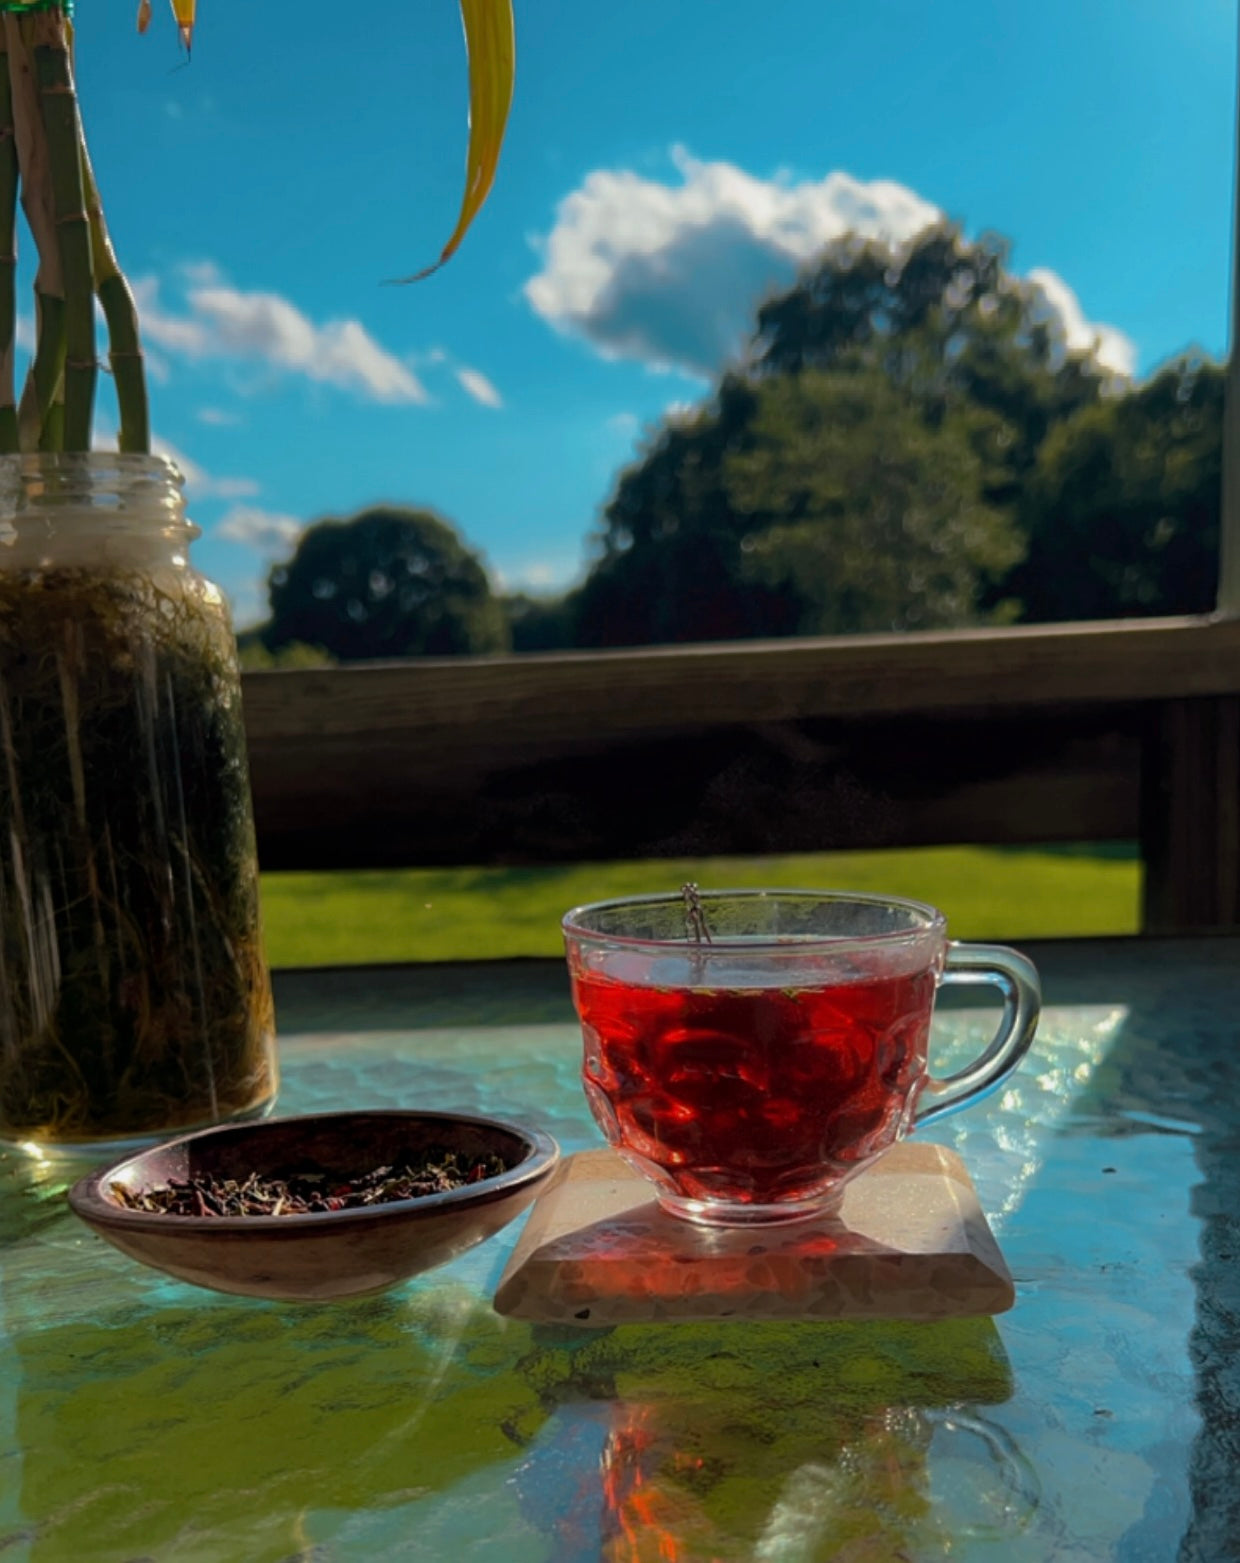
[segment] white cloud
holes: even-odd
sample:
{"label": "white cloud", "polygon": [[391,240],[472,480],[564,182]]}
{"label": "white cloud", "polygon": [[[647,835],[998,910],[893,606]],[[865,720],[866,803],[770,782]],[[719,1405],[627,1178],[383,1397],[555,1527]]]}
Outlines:
{"label": "white cloud", "polygon": [[[191,501],[208,498],[236,499],[252,496],[261,491],[259,483],[247,477],[218,477],[210,474],[198,463],[163,438],[153,434],[151,442],[152,451],[172,462],[180,471],[184,480],[187,498]],[[96,428],[95,443],[99,447],[115,445],[116,431],[106,431]]]}
{"label": "white cloud", "polygon": [[404,363],[381,346],[356,319],[332,320],[318,326],[282,295],[266,292],[247,292],[225,285],[210,262],[181,269],[187,284],[185,313],[172,313],[161,306],[159,279],[152,277],[138,278],[134,288],[146,337],[166,351],[194,358],[227,357],[264,361],[277,369],[356,392],[374,401],[391,404],[424,403],[429,399],[423,385]]}
{"label": "white cloud", "polygon": [[206,328],[201,321],[172,315],[161,308],[159,301],[160,284],[157,278],[149,276],[135,279],[132,285],[143,337],[168,351],[193,356],[201,356],[210,350]]}
{"label": "white cloud", "polygon": [[201,286],[211,286],[223,281],[223,274],[216,263],[208,259],[183,262],[178,269],[180,275],[188,285]]}
{"label": "white cloud", "polygon": [[199,421],[209,426],[224,427],[239,425],[242,421],[239,415],[233,412],[211,406],[204,406],[198,410],[196,416]]}
{"label": "white cloud", "polygon": [[606,427],[610,430],[626,437],[634,435],[640,427],[640,421],[637,415],[630,411],[625,411],[610,416],[606,421]]}
{"label": "white cloud", "polygon": [[1050,318],[1061,330],[1066,347],[1074,351],[1093,351],[1098,363],[1116,375],[1132,377],[1136,366],[1136,349],[1132,340],[1115,327],[1088,322],[1075,293],[1058,274],[1045,268],[1036,268],[1028,274],[1027,282],[1043,302]]}
{"label": "white cloud", "polygon": [[[543,266],[525,285],[525,297],[535,312],[561,332],[583,338],[605,358],[633,358],[653,369],[675,369],[695,377],[710,378],[745,347],[761,297],[794,281],[798,268],[849,233],[885,242],[896,249],[944,214],[907,187],[889,180],[860,181],[839,170],[818,181],[794,182],[784,174],[766,181],[726,162],[705,163],[676,147],[671,154],[680,183],[663,183],[629,170],[595,170],[559,204],[552,230],[539,244]],[[1096,339],[1100,360],[1111,367],[1136,358],[1131,342],[1113,327],[1087,324],[1071,291],[1052,273],[1041,272],[1041,295],[1060,317],[1068,344],[1087,346]],[[1062,310],[1068,299],[1077,312],[1071,320]],[[1062,291],[1046,286],[1048,276]]]}
{"label": "white cloud", "polygon": [[289,301],[275,294],[211,286],[191,288],[188,302],[208,334],[209,350],[262,359],[280,368],[303,374],[309,379],[367,393],[372,400],[385,403],[425,403],[428,398],[420,382],[402,362],[382,348],[356,319],[336,320],[317,327]]}
{"label": "white cloud", "polygon": [[266,620],[270,612],[265,581],[233,581],[225,584],[224,589],[228,598],[234,625],[238,631],[254,627]]}
{"label": "white cloud", "polygon": [[206,479],[211,496],[223,499],[240,499],[257,495],[261,490],[261,485],[255,480],[243,477],[220,477]]}
{"label": "white cloud", "polygon": [[295,517],[250,506],[237,505],[230,509],[214,527],[213,532],[216,537],[239,543],[264,554],[285,553],[294,545],[304,528],[304,523]]}
{"label": "white cloud", "polygon": [[153,454],[162,456],[178,468],[185,482],[186,490],[197,489],[200,493],[210,481],[204,469],[169,442],[153,434],[151,440],[151,447]]}
{"label": "white cloud", "polygon": [[149,379],[161,385],[168,383],[171,377],[171,369],[167,360],[161,355],[154,352],[149,346],[144,346],[143,351],[143,364]]}
{"label": "white cloud", "polygon": [[518,579],[526,586],[537,589],[546,589],[554,587],[561,579],[561,573],[553,563],[536,563],[526,565]]}
{"label": "white cloud", "polygon": [[454,371],[459,384],[475,401],[485,406],[498,409],[504,405],[500,393],[489,379],[480,371],[466,367],[459,367]]}
{"label": "white cloud", "polygon": [[937,209],[901,185],[882,180],[866,184],[838,171],[817,182],[764,181],[729,163],[703,163],[677,147],[671,154],[682,182],[672,187],[628,170],[597,170],[560,203],[554,228],[543,244],[543,269],[525,285],[526,297],[537,313],[561,330],[584,336],[606,357],[633,357],[658,367],[675,367],[708,377],[741,348],[751,324],[755,300],[773,287],[790,283],[801,263],[850,230],[898,243],[937,219]]}
{"label": "white cloud", "polygon": [[491,572],[497,588],[506,592],[528,591],[538,595],[565,591],[580,572],[580,558],[560,555],[559,557],[513,560],[496,565]]}

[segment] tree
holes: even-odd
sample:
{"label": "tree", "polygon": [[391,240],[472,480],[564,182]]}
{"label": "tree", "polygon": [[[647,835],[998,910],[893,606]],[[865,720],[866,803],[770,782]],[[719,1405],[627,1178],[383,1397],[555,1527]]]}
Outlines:
{"label": "tree", "polygon": [[1003,578],[1023,553],[1011,517],[1049,429],[1097,403],[1111,379],[1091,354],[1073,353],[1040,291],[1008,273],[1006,241],[990,236],[971,244],[946,222],[930,228],[898,253],[879,243],[851,238],[830,247],[791,289],[761,305],[749,366],[724,376],[714,396],[693,415],[674,418],[655,434],[639,461],[623,473],[604,513],[595,566],[570,603],[580,645],[687,641],[1008,619],[1017,612]]}
{"label": "tree", "polygon": [[[929,425],[909,398],[879,375],[808,373],[768,380],[761,388],[746,450],[730,455],[725,465],[732,505],[756,524],[742,542],[740,581],[778,603],[787,633],[812,634],[924,629],[959,625],[979,618],[978,601],[1021,557],[1023,549],[1009,512],[986,503],[979,431],[966,411],[948,411],[938,423]],[[1013,618],[1015,605],[999,602],[985,618]]]}
{"label": "tree", "polygon": [[[999,600],[993,588],[1023,553],[1009,511],[986,501],[986,448],[996,429],[988,414],[952,409],[930,423],[912,397],[875,372],[809,372],[724,382],[717,407],[666,428],[643,462],[624,475],[609,510],[603,555],[572,602],[581,644],[668,642],[933,627],[1014,617],[1015,607]],[[983,592],[996,598],[984,615],[977,607]]]}
{"label": "tree", "polygon": [[239,667],[244,671],[299,670],[332,666],[335,660],[325,649],[295,641],[288,642],[275,651],[269,650],[263,641],[266,625],[238,633],[236,637]]}
{"label": "tree", "polygon": [[571,648],[575,643],[576,618],[573,609],[571,592],[555,595],[535,595],[519,592],[500,599],[508,622],[512,648],[516,652],[559,650]]}
{"label": "tree", "polygon": [[425,510],[375,508],[345,520],[321,520],[304,533],[291,560],[273,569],[269,578],[270,621],[263,631],[263,642],[272,653],[294,641],[321,647],[342,661],[503,651],[508,645],[506,622],[482,564],[449,523]]}
{"label": "tree", "polygon": [[1069,350],[1063,329],[1038,288],[1009,273],[1007,241],[993,233],[968,242],[957,225],[944,222],[928,227],[898,254],[877,241],[848,236],[834,245],[786,291],[760,307],[753,354],[761,375],[795,374],[810,369],[877,371],[912,395],[932,421],[954,406],[987,412],[1002,424],[1003,441],[989,453],[989,499],[1012,500],[1051,425],[1081,408],[1095,404],[1111,378],[1091,353]]}
{"label": "tree", "polygon": [[607,510],[599,543],[600,557],[572,599],[577,643],[584,646],[705,641],[789,633],[778,625],[779,611],[760,587],[740,580],[741,545],[752,529],[750,518],[734,510],[724,469],[729,452],[743,447],[757,404],[757,385],[742,375],[728,375],[713,402],[691,415],[671,419],[655,436],[642,459],[623,474]]}
{"label": "tree", "polygon": [[1019,519],[1028,540],[1027,557],[1011,576],[1010,587],[1022,600],[1026,619],[1047,620],[1205,612],[1214,606],[1218,567],[1224,374],[1221,366],[1191,355],[1169,366],[1139,388],[1084,409],[1050,432],[1020,504]]}

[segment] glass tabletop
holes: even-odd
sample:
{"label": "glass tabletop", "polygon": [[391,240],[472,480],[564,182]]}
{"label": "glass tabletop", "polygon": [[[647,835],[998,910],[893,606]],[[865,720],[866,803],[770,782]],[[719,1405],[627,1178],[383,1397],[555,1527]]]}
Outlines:
{"label": "glass tabletop", "polygon": [[[65,1208],[66,1167],[9,1155],[0,1166],[0,1554],[6,1559],[278,1563],[417,1558],[542,1563],[709,1559],[802,1560],[1221,1560],[1240,1555],[1232,1455],[1240,1381],[1234,1350],[1240,1276],[1240,1095],[1234,1090],[1238,942],[1088,943],[1038,950],[1050,1001],[1032,1054],[1005,1091],[929,1132],[963,1154],[1017,1283],[1017,1307],[1000,1318],[923,1324],[719,1322],[569,1331],[501,1319],[490,1302],[520,1223],[450,1265],[366,1302],[301,1307],[261,1303],[193,1289],[135,1265],[87,1232]],[[478,967],[447,972],[309,973],[280,980],[284,1113],[369,1104],[499,1113],[546,1127],[569,1152],[599,1142],[579,1088],[580,1043],[557,972]],[[988,1015],[957,1009],[935,1019],[938,1071],[975,1049]]]}

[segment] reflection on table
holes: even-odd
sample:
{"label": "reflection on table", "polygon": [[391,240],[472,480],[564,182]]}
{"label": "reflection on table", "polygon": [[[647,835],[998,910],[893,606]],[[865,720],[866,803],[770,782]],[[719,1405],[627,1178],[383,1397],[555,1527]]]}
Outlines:
{"label": "reflection on table", "polygon": [[[966,1158],[1019,1285],[1016,1310],[1000,1319],[909,1325],[752,1323],[562,1331],[500,1319],[488,1303],[516,1232],[401,1290],[350,1306],[286,1308],[196,1291],[136,1267],[79,1228],[62,1207],[67,1168],[7,1157],[0,1180],[0,1457],[0,1549],[6,1558],[273,1563],[425,1557],[561,1562],[727,1559],[808,1560],[1159,1558],[1226,1559],[1237,1500],[1225,1475],[1235,1370],[1225,1349],[1228,1300],[1240,1285],[1231,1211],[1240,1209],[1231,1020],[1235,945],[1220,941],[1183,946],[1084,946],[1043,953],[1052,1001],[1036,1051],[1008,1091],[939,1130]],[[458,972],[439,985],[424,971],[284,982],[285,1112],[388,1102],[515,1114],[544,1125],[571,1150],[597,1141],[577,1085],[579,1041],[556,990],[521,974],[503,1006],[503,972],[478,976],[473,1004]],[[935,1022],[941,1068],[973,1047],[986,1016],[953,1011]]]}

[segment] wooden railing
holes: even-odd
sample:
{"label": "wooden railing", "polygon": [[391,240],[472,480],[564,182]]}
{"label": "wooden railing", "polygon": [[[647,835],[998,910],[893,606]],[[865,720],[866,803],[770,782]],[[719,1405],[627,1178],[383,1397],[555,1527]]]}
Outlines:
{"label": "wooden railing", "polygon": [[1138,838],[1145,865],[1144,927],[1157,931],[1240,927],[1240,619],[1131,621],[995,630],[397,663],[245,675],[245,703],[262,863],[267,869],[540,862],[968,842],[1009,843]]}

